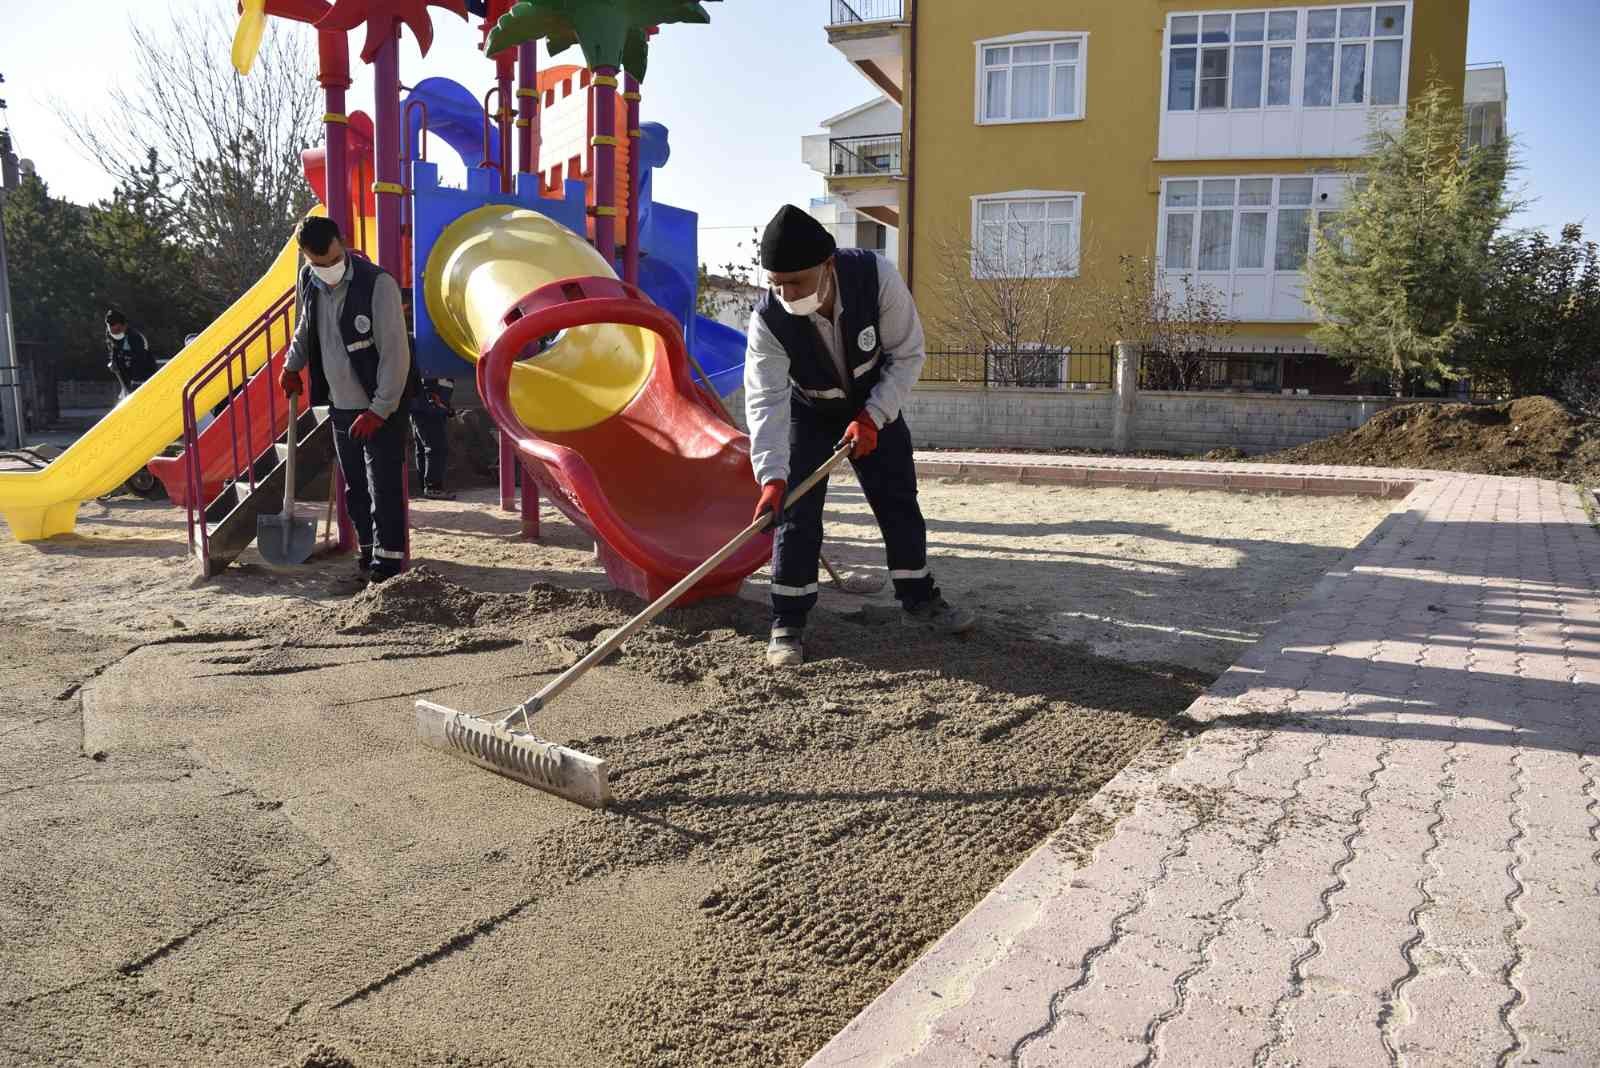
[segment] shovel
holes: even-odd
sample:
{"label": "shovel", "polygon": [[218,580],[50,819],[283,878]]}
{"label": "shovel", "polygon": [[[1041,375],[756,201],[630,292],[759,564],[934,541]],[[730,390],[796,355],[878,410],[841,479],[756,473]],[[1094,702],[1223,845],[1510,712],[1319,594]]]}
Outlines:
{"label": "shovel", "polygon": [[297,394],[288,396],[289,414],[283,510],[278,514],[263,514],[258,516],[257,533],[258,550],[266,563],[275,566],[296,566],[306,562],[316,548],[317,534],[315,517],[299,521],[295,516],[296,458],[298,431]]}
{"label": "shovel", "polygon": [[[622,626],[571,667],[517,707],[489,718],[472,716],[429,701],[416,701],[416,725],[419,739],[426,745],[455,753],[488,770],[590,808],[602,808],[611,800],[605,760],[538,738],[527,730],[530,718],[555,699],[594,666],[608,659],[625,641],[668,608],[730,556],[772,524],[771,512],[758,518],[644,610]],[[818,470],[787,495],[785,507],[794,505],[848,456],[854,445],[845,443]],[[513,729],[513,721],[520,721],[523,730]]]}

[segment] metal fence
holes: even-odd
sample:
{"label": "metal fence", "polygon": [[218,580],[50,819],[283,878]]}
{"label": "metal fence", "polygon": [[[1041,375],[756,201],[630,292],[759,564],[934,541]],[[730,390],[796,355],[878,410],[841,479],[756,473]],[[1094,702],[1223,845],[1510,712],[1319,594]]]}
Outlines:
{"label": "metal fence", "polygon": [[830,0],[832,12],[830,25],[842,25],[881,21],[902,21],[904,16],[904,0]]}
{"label": "metal fence", "polygon": [[1138,386],[1141,390],[1162,391],[1215,391],[1278,392],[1283,388],[1282,357],[1276,355],[1241,353],[1237,354],[1173,355],[1146,352],[1141,359]]}
{"label": "metal fence", "polygon": [[830,169],[833,176],[849,177],[872,176],[893,176],[901,173],[901,149],[902,135],[897,133],[836,138],[830,140]]}
{"label": "metal fence", "polygon": [[929,384],[961,385],[979,388],[997,387],[1061,391],[1110,389],[1113,381],[1113,357],[1110,345],[1087,348],[1071,346],[1058,349],[1032,349],[1011,351],[942,349],[929,351],[920,381]]}

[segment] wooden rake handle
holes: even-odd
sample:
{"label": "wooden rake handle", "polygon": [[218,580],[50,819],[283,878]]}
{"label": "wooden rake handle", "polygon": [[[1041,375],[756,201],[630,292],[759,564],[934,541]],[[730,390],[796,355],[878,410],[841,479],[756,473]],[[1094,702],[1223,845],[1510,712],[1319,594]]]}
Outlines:
{"label": "wooden rake handle", "polygon": [[[773,517],[770,512],[762,515],[645,609],[635,616],[589,653],[500,720],[497,725],[509,729],[513,720],[520,718],[526,728],[528,717],[536,713],[566,690],[591,668],[606,659],[634,634],[671,606],[723,562],[772,523]],[[854,443],[845,443],[810,476],[791,491],[785,499],[785,508],[791,507],[828,476],[837,465],[849,456]]]}

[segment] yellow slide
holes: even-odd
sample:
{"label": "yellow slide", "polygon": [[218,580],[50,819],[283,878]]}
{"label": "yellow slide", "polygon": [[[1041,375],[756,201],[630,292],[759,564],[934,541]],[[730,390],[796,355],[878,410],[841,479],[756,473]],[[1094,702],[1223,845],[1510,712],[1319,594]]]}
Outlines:
{"label": "yellow slide", "polygon": [[[18,541],[31,541],[73,532],[79,504],[113,491],[183,433],[182,395],[186,383],[213,357],[232,344],[296,284],[299,251],[292,237],[260,280],[154,376],[97,423],[57,459],[39,472],[0,472],[0,511]],[[225,375],[215,380],[197,396],[196,411],[205,412],[220,402],[228,392]],[[250,373],[265,364],[270,354],[264,337],[252,343],[246,357]],[[280,330],[273,330],[273,344],[281,346],[285,340]]]}

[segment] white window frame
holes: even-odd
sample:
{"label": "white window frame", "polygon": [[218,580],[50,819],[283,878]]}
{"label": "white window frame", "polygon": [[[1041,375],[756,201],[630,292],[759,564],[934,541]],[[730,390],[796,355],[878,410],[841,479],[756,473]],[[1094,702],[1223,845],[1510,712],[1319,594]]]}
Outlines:
{"label": "white window frame", "polygon": [[[1197,116],[1246,115],[1288,111],[1316,112],[1406,108],[1409,98],[1409,73],[1415,29],[1415,0],[1371,0],[1365,3],[1335,3],[1276,8],[1247,7],[1168,12],[1163,30],[1160,110],[1163,115]],[[1365,38],[1334,38],[1334,78],[1330,105],[1305,105],[1304,100],[1307,47],[1314,43],[1327,43],[1326,39],[1309,40],[1310,11],[1335,10],[1339,21],[1345,9],[1365,8],[1371,11],[1375,20],[1378,7],[1404,7],[1406,24],[1400,37],[1377,37],[1375,24]],[[1292,41],[1239,42],[1230,22],[1230,41],[1207,45],[1203,40],[1205,16],[1266,14],[1269,21],[1273,12],[1297,12],[1296,38]],[[1376,40],[1401,40],[1401,57],[1399,99],[1397,103],[1374,104],[1370,102]],[[1233,107],[1235,52],[1240,46],[1262,45],[1263,51],[1260,107]],[[1225,107],[1200,108],[1203,59],[1205,48],[1227,48],[1229,59]],[[1193,109],[1170,109],[1172,55],[1173,47],[1196,50],[1195,96]],[[1346,43],[1365,43],[1364,101],[1360,103],[1340,103],[1340,81],[1342,73],[1341,46]],[[1270,75],[1270,49],[1292,44],[1290,99],[1289,105],[1266,105]],[[1174,19],[1196,17],[1201,28],[1196,44],[1172,45]]]}
{"label": "white window frame", "polygon": [[1071,200],[1074,207],[1069,255],[1071,262],[1071,268],[1064,272],[1054,272],[1039,277],[1077,277],[1081,267],[1081,250],[1084,209],[1084,193],[1071,191],[1028,190],[1015,190],[1003,192],[972,195],[970,199],[971,273],[974,280],[993,280],[1019,276],[984,272],[977,259],[982,239],[980,223],[981,207],[985,204],[1030,201]]}
{"label": "white window frame", "polygon": [[[975,41],[974,94],[974,124],[988,126],[1082,121],[1086,117],[1087,71],[1090,33],[1084,31],[1032,31]],[[986,48],[1025,45],[1056,44],[1059,43],[1078,43],[1079,53],[1076,63],[1076,91],[1075,114],[1040,118],[1015,118],[993,119],[985,117],[985,96],[987,80],[984,53]],[[1054,64],[1052,59],[1052,88],[1050,96],[1053,108],[1054,98]]]}
{"label": "white window frame", "polygon": [[[1215,174],[1200,176],[1173,176],[1162,178],[1158,195],[1158,220],[1156,244],[1158,277],[1186,277],[1217,288],[1227,297],[1230,318],[1234,318],[1232,306],[1240,278],[1267,278],[1270,289],[1276,288],[1278,278],[1304,279],[1304,270],[1277,269],[1275,262],[1280,214],[1283,210],[1305,210],[1311,213],[1306,253],[1308,260],[1319,239],[1325,215],[1342,213],[1347,208],[1350,180],[1346,175],[1304,172],[1271,174]],[[1204,182],[1233,181],[1232,212],[1228,270],[1201,270],[1199,261],[1204,211]],[[1237,267],[1243,214],[1264,212],[1268,215],[1261,268]],[[1190,214],[1194,221],[1190,244],[1190,266],[1172,266],[1167,263],[1167,239],[1169,216],[1178,213]],[[1239,182],[1270,179],[1273,183],[1270,205],[1240,206],[1239,201]],[[1168,186],[1174,182],[1196,182],[1197,204],[1192,208],[1168,208]],[[1312,180],[1310,204],[1281,204],[1281,182],[1296,180]],[[1331,205],[1327,199],[1342,183],[1344,195]],[[1222,210],[1214,205],[1210,210]]]}

